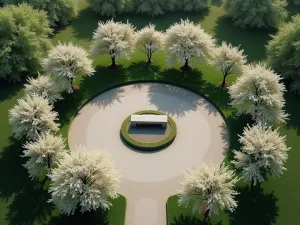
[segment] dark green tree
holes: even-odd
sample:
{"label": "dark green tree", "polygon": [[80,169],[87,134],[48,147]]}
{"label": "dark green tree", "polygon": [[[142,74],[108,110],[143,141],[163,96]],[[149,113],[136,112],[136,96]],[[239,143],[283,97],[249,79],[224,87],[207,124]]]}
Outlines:
{"label": "dark green tree", "polygon": [[45,10],[47,13],[50,24],[53,27],[59,24],[65,25],[77,15],[77,12],[78,0],[1,0],[6,4],[14,4],[16,5],[22,3],[27,3],[33,7],[34,9]]}
{"label": "dark green tree", "polygon": [[0,8],[0,78],[15,82],[20,80],[27,75],[36,74],[40,68],[42,59],[51,45],[51,43],[48,37],[52,32],[50,28],[46,13],[43,11],[34,10],[30,5],[24,3],[17,6],[13,5],[10,5]]}
{"label": "dark green tree", "polygon": [[280,27],[278,33],[272,36],[274,39],[270,40],[267,46],[267,61],[268,65],[272,67],[277,73],[281,74],[284,78],[292,81],[291,86],[292,91],[296,92],[296,93],[300,94],[300,15],[295,16],[297,17],[293,17],[292,21]]}
{"label": "dark green tree", "polygon": [[234,25],[242,28],[253,27],[259,27],[257,28],[266,27],[276,27],[287,18],[287,9],[286,11],[287,1],[285,0],[222,0],[224,9],[226,10],[228,15],[232,17],[234,21]]}

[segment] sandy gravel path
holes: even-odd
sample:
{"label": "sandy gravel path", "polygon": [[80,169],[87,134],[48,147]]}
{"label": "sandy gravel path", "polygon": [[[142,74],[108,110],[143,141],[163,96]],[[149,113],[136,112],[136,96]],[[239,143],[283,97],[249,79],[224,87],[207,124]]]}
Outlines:
{"label": "sandy gravel path", "polygon": [[[106,151],[110,154],[122,176],[122,180],[119,192],[125,196],[127,200],[126,225],[166,225],[166,202],[168,197],[176,193],[180,186],[180,180],[183,173],[202,161],[217,164],[222,162],[228,143],[228,130],[222,117],[215,107],[202,97],[185,89],[170,85],[155,83],[141,83],[113,89],[102,94],[90,101],[78,114],[72,122],[69,132],[69,145],[72,151],[75,146],[84,145]],[[120,138],[120,127],[124,119],[131,114],[141,110],[158,110],[166,113],[172,117],[176,123],[178,131],[175,141],[167,148],[161,151],[153,153],[144,153],[136,151],[125,145]]]}

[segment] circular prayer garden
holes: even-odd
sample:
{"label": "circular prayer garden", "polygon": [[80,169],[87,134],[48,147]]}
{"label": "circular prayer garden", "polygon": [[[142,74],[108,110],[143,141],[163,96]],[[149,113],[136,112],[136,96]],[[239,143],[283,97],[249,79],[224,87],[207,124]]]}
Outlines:
{"label": "circular prayer garden", "polygon": [[[175,121],[169,116],[167,116],[167,123],[165,127],[159,124],[140,124],[136,126],[132,126],[131,120],[132,114],[126,118],[122,124],[120,132],[121,136],[125,143],[134,148],[139,150],[150,151],[159,150],[168,146],[175,140],[177,132],[177,127]],[[152,110],[143,110],[145,111],[140,111],[133,114],[134,115],[166,115],[166,114],[158,111]]]}

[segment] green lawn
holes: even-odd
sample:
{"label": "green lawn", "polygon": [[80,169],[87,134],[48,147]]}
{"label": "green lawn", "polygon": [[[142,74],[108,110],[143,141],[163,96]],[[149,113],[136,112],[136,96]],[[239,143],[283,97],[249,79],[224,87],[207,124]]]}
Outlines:
{"label": "green lawn", "polygon": [[[16,141],[11,138],[11,129],[8,123],[7,112],[23,94],[21,85],[9,85],[0,80],[0,221],[0,225],[39,224],[101,224],[120,225],[124,223],[125,199],[121,197],[113,202],[115,206],[109,211],[104,213],[100,211],[83,216],[79,213],[71,217],[61,217],[51,204],[44,203],[49,197],[46,191],[35,183],[29,180],[26,170],[22,166],[24,159],[20,157],[22,143]],[[237,134],[241,134],[246,118],[235,118],[228,105],[229,101],[227,92],[218,86],[222,76],[208,65],[198,65],[192,72],[184,73],[179,70],[166,68],[164,53],[160,52],[154,56],[154,64],[148,67],[144,62],[147,58],[136,52],[130,61],[121,59],[118,63],[123,65],[117,70],[110,70],[105,67],[110,63],[108,56],[95,59],[94,63],[97,71],[93,77],[80,77],[76,78],[76,84],[80,86],[80,92],[75,95],[66,95],[64,100],[56,104],[55,108],[59,113],[62,134],[66,137],[71,119],[87,100],[101,92],[113,86],[132,81],[147,80],[158,80],[183,85],[206,96],[221,109],[227,119],[231,134],[230,149],[238,148]],[[298,225],[300,220],[299,210],[300,194],[298,190],[300,183],[300,162],[300,153],[297,148],[300,144],[299,97],[287,92],[286,97],[287,104],[286,109],[291,116],[287,124],[280,127],[281,134],[287,135],[287,143],[292,149],[289,154],[289,159],[286,165],[287,170],[281,178],[271,178],[262,185],[263,191],[256,194],[254,199],[244,184],[240,183],[237,187],[243,192],[238,197],[240,204],[235,213],[222,212],[212,220],[214,225]],[[119,16],[117,20],[124,21],[128,20],[139,28],[151,22],[156,24],[158,29],[165,30],[173,23],[187,17],[196,23],[201,23],[202,27],[216,38],[218,42],[227,41],[244,48],[249,60],[253,62],[265,59],[265,46],[270,38],[269,34],[273,34],[276,30],[241,30],[232,26],[231,22],[220,7],[219,2],[215,0],[208,11],[201,13],[169,13],[161,17],[155,18],[127,15]],[[81,0],[81,11],[77,19],[70,25],[59,29],[53,37],[53,43],[71,41],[76,44],[89,48],[93,32],[97,26],[97,22],[102,19],[89,10],[85,2]],[[168,220],[170,225],[199,225],[191,210],[178,207],[176,197],[171,197],[168,203]],[[289,7],[290,11],[294,14],[299,12],[299,8]],[[237,76],[231,75],[228,80],[231,83]],[[227,161],[231,158],[229,150]]]}

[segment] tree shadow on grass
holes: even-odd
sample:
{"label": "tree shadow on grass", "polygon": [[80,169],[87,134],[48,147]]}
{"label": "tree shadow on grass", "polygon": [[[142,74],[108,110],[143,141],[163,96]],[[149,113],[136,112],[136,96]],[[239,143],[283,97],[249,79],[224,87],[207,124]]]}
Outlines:
{"label": "tree shadow on grass", "polygon": [[[29,225],[34,224],[35,221],[40,223],[46,221],[51,214],[54,208],[53,204],[47,202],[50,198],[50,194],[44,188],[43,190],[42,184],[37,181],[31,181],[32,182],[24,187],[22,183],[23,188],[22,191],[17,194],[8,208],[8,212],[6,216],[6,220],[12,225]],[[25,177],[29,180],[30,182],[29,177]]]}
{"label": "tree shadow on grass", "polygon": [[147,64],[146,61],[140,61],[138,62],[133,62],[126,68],[128,77],[131,80],[151,80],[155,79],[160,76],[159,75],[160,67],[156,65],[152,64]]}
{"label": "tree shadow on grass", "polygon": [[252,224],[259,225],[271,225],[275,224],[278,214],[279,209],[277,205],[278,198],[274,194],[273,192],[269,193],[265,193],[260,189],[255,189],[251,191],[248,186],[237,190],[239,193],[236,198],[238,205],[234,212],[229,214],[230,218],[230,225],[254,225]]}
{"label": "tree shadow on grass", "polygon": [[100,15],[98,15],[88,7],[80,12],[78,16],[71,24],[71,25],[74,30],[74,34],[76,38],[81,39],[92,40],[93,32],[97,29],[98,25],[98,21],[102,20],[104,19],[98,16]]}
{"label": "tree shadow on grass", "polygon": [[270,35],[275,34],[277,30],[273,28],[267,29],[242,29],[234,26],[231,18],[227,16],[224,16],[219,18],[214,29],[216,40],[220,43],[224,41],[228,42],[235,46],[240,46],[241,49],[244,49],[244,52],[247,56],[248,62],[259,61],[265,59],[266,55],[266,50],[265,46],[271,38]]}
{"label": "tree shadow on grass", "polygon": [[236,116],[235,113],[234,111],[231,115],[226,118],[227,120],[228,127],[230,131],[230,145],[227,152],[226,152],[228,160],[230,161],[233,160],[234,157],[233,150],[237,150],[237,151],[241,148],[241,144],[239,142],[239,136],[237,135],[241,135],[243,132],[244,127],[246,126],[249,120],[249,116],[248,115],[244,115]]}
{"label": "tree shadow on grass", "polygon": [[221,225],[223,224],[222,221],[215,223],[204,222],[198,218],[193,216],[185,216],[181,214],[179,216],[175,217],[173,221],[169,224],[172,225]]}
{"label": "tree shadow on grass", "polygon": [[299,96],[294,94],[290,92],[288,92],[285,94],[286,104],[285,109],[288,114],[290,114],[286,123],[287,128],[297,129],[296,130],[298,135],[300,135],[300,122],[299,117],[300,113],[300,109],[299,104],[300,106],[300,100]]}
{"label": "tree shadow on grass", "polygon": [[26,169],[22,166],[26,161],[27,159],[20,156],[22,153],[22,143],[24,142],[14,140],[13,138],[10,138],[10,145],[4,148],[0,156],[0,177],[1,181],[0,190],[0,199],[4,201],[10,201],[5,220],[12,225],[25,225],[34,224],[34,221],[44,221],[48,216],[52,209],[52,205],[46,202],[49,198],[47,191],[43,190],[40,183],[30,180]]}
{"label": "tree shadow on grass", "polygon": [[12,83],[8,83],[7,81],[0,79],[0,102],[7,100],[11,99],[10,98],[15,96],[17,92],[19,92],[24,86],[20,83],[15,83],[17,84]]}
{"label": "tree shadow on grass", "polygon": [[22,142],[14,139],[10,136],[9,141],[10,144],[1,151],[0,156],[0,180],[2,181],[0,187],[0,200],[7,200],[14,195],[22,191],[24,186],[30,185],[30,181],[26,169],[21,165],[25,163],[26,159],[19,156],[22,154]]}
{"label": "tree shadow on grass", "polygon": [[74,215],[67,216],[65,215],[60,215],[56,217],[52,217],[51,219],[48,223],[42,224],[45,225],[109,225],[107,211],[104,211],[100,209],[96,211],[86,212],[83,214],[77,211]]}

